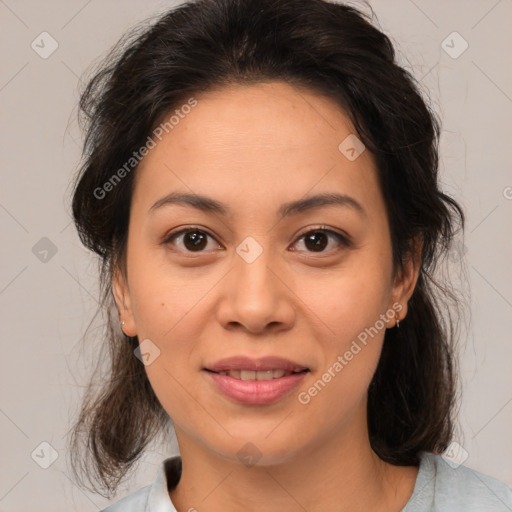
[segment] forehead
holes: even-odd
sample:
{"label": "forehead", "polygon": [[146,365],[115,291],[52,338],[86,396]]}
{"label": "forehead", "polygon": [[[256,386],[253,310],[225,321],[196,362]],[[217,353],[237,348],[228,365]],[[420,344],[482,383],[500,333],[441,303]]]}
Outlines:
{"label": "forehead", "polygon": [[278,82],[260,84],[228,86],[194,97],[197,103],[192,109],[184,109],[178,120],[147,155],[137,169],[134,202],[142,201],[149,207],[148,202],[171,190],[236,196],[242,189],[254,195],[258,192],[267,196],[278,195],[285,189],[294,196],[302,196],[318,184],[324,187],[340,187],[353,192],[374,186],[374,162],[368,151],[364,151],[356,160],[350,161],[339,149],[339,144],[356,131],[348,117],[335,101],[312,91]]}
{"label": "forehead", "polygon": [[355,131],[348,117],[335,101],[305,88],[298,88],[282,82],[270,82],[251,85],[234,85],[214,90],[195,97],[197,104],[188,114],[184,115],[172,129],[173,137],[168,137],[163,145],[180,141],[180,150],[189,152],[191,157],[202,156],[204,152],[239,152],[241,156],[251,150],[286,151],[298,151],[302,148],[320,147],[335,143],[339,136]]}

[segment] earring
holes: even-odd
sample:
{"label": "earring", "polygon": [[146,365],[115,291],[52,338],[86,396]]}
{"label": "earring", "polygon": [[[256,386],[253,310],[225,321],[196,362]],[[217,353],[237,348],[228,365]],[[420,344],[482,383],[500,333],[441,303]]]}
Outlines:
{"label": "earring", "polygon": [[396,323],[396,327],[399,328],[400,319],[398,314],[395,312]]}

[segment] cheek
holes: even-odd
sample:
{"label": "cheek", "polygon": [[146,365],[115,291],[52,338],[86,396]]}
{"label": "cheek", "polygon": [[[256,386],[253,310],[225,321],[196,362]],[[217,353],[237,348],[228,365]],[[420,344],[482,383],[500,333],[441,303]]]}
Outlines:
{"label": "cheek", "polygon": [[313,322],[317,316],[320,320],[315,337],[323,353],[321,366],[318,370],[317,384],[313,383],[314,388],[303,389],[308,395],[318,393],[313,409],[319,414],[330,403],[339,403],[338,413],[342,416],[355,406],[364,396],[378,363],[387,326],[386,319],[387,310],[391,291],[390,280],[382,263],[378,264],[373,259],[360,254],[342,268],[320,279],[302,279],[298,295],[305,298]]}
{"label": "cheek", "polygon": [[317,370],[316,375],[299,391],[303,393],[299,398],[300,404],[307,404],[304,410],[308,417],[319,418],[319,429],[329,430],[330,426],[342,424],[359,406],[366,396],[367,390],[378,364],[387,327],[385,320],[386,308],[385,295],[357,286],[340,286],[341,283],[333,283],[332,293],[325,293],[317,299],[324,302],[323,318],[329,329],[326,336],[317,336],[319,346],[323,352],[321,365]]}
{"label": "cheek", "polygon": [[196,310],[207,293],[215,283],[215,276],[203,272],[201,276],[192,269],[182,269],[174,268],[160,251],[140,251],[140,254],[133,254],[130,263],[129,274],[133,313],[139,336],[157,340],[164,340],[172,336],[177,329],[182,328],[183,321]]}
{"label": "cheek", "polygon": [[197,394],[196,389],[199,368],[195,368],[194,363],[199,349],[197,341],[204,330],[204,312],[199,305],[194,307],[197,302],[197,294],[193,292],[185,293],[171,293],[165,288],[158,288],[150,293],[144,301],[141,294],[140,307],[137,311],[137,326],[140,333],[154,342],[159,351],[158,356],[145,370],[152,388],[162,406],[177,424],[186,424],[192,418],[204,413],[200,406],[203,402]]}
{"label": "cheek", "polygon": [[[340,350],[348,343],[360,334],[377,323],[381,315],[385,313],[389,304],[391,289],[390,280],[381,267],[363,261],[361,265],[349,265],[327,275],[312,275],[308,277],[302,276],[300,280],[296,280],[297,285],[296,294],[305,303],[313,321],[319,319],[328,336],[332,337],[331,341],[339,345]],[[384,327],[381,320],[376,326],[380,331]]]}
{"label": "cheek", "polygon": [[190,378],[191,362],[195,357],[194,353],[199,349],[197,340],[201,339],[201,334],[205,329],[205,324],[210,317],[205,310],[208,292],[219,278],[211,275],[191,276],[189,268],[182,272],[173,268],[167,263],[159,261],[149,253],[145,254],[141,250],[140,255],[133,254],[131,259],[130,289],[134,318],[140,343],[148,339],[158,347],[159,354],[155,362],[145,368],[158,396],[161,390],[170,396],[179,396],[180,388],[179,384]]}

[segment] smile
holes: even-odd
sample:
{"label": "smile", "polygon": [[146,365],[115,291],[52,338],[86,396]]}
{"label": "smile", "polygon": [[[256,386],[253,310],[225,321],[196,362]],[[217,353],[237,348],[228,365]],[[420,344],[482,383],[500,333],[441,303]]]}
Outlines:
{"label": "smile", "polygon": [[277,369],[273,370],[256,371],[250,370],[232,370],[216,372],[212,372],[224,376],[228,376],[235,379],[245,381],[265,381],[282,378],[291,375],[295,373],[303,373],[301,372],[294,372],[282,369]]}
{"label": "smile", "polygon": [[204,373],[217,391],[223,395],[239,404],[250,405],[268,405],[275,403],[289,395],[303,380],[310,370],[295,371],[280,369],[273,369],[271,370],[223,370],[216,372],[209,370],[205,370]]}

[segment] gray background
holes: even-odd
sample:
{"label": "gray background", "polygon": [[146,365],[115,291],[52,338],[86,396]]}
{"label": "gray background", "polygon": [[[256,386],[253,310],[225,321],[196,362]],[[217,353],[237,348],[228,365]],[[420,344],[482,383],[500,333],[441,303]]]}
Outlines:
{"label": "gray background", "polygon": [[[101,342],[99,329],[88,341],[88,355],[81,355],[81,338],[97,307],[96,263],[81,246],[69,216],[70,181],[79,161],[81,136],[75,119],[80,77],[132,25],[175,4],[173,2],[152,1],[46,1],[0,0],[2,62],[0,80],[1,139],[2,143],[0,204],[1,238],[0,296],[2,355],[0,359],[0,512],[94,510],[104,507],[108,500],[79,489],[71,482],[66,452],[66,433],[77,410],[82,389],[88,377],[96,343]],[[511,0],[449,1],[429,2],[425,0],[373,0],[372,5],[385,32],[390,34],[400,53],[400,61],[420,80],[434,107],[443,117],[441,160],[443,189],[464,204],[468,219],[465,242],[460,241],[459,252],[467,261],[467,282],[472,291],[470,323],[461,355],[463,395],[457,441],[467,455],[464,464],[512,484],[512,371],[512,272],[511,214],[512,210],[511,136],[512,80],[510,65],[512,4]],[[118,498],[152,481],[157,463],[177,449],[171,432],[169,446],[154,445],[138,466],[134,478],[120,488]],[[58,49],[45,60],[30,46],[34,39],[40,53],[51,49],[51,40],[38,37],[45,30],[58,42]],[[51,461],[47,442],[59,456],[46,470],[40,466]],[[457,256],[452,258],[452,273],[461,266]],[[455,31],[469,44],[467,50],[455,58],[465,44]]]}

